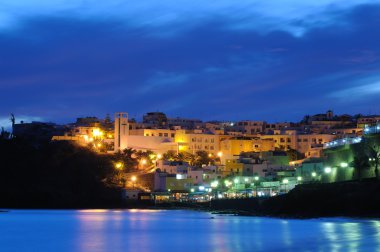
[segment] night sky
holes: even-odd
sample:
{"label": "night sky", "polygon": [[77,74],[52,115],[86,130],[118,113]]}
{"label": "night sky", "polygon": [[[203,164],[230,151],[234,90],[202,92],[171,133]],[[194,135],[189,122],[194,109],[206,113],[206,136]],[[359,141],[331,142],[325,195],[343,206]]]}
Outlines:
{"label": "night sky", "polygon": [[150,111],[161,111],[172,117],[177,116],[207,120],[238,120],[243,119],[276,121],[300,121],[305,114],[320,113],[332,108],[336,113],[347,113],[380,114],[380,0],[321,0],[315,1],[295,0],[257,1],[151,0],[128,1],[110,0],[105,1],[93,0],[1,0],[0,8],[0,126],[8,126],[9,114],[14,112],[17,120],[36,120],[60,122],[69,122],[80,116],[95,116],[104,117],[106,113],[124,111],[140,120],[144,113]]}

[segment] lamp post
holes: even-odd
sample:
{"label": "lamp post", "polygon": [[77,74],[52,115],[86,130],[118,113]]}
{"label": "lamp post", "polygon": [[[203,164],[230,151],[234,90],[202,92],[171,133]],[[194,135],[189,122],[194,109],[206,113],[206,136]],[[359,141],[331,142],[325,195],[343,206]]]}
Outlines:
{"label": "lamp post", "polygon": [[287,185],[289,182],[289,180],[287,179],[283,179],[283,183],[285,186],[285,193],[287,193]]}
{"label": "lamp post", "polygon": [[131,179],[131,180],[133,184],[133,189],[135,189],[135,183],[137,179],[136,176],[132,176]]}

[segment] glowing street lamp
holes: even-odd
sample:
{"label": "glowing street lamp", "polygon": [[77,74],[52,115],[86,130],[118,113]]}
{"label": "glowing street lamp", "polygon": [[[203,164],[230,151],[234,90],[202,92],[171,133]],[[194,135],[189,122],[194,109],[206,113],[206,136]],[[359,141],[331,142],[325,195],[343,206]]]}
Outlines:
{"label": "glowing street lamp", "polygon": [[330,174],[332,171],[331,167],[326,167],[324,170],[324,171],[326,174]]}
{"label": "glowing street lamp", "polygon": [[348,167],[348,164],[344,162],[340,163],[340,165],[343,169],[344,168]]}
{"label": "glowing street lamp", "polygon": [[298,176],[297,179],[297,181],[302,181],[302,177],[300,176]]}
{"label": "glowing street lamp", "polygon": [[239,183],[239,179],[237,178],[235,178],[234,181],[235,184]]}
{"label": "glowing street lamp", "polygon": [[260,177],[256,176],[253,178],[257,181],[260,179],[258,178]]}
{"label": "glowing street lamp", "polygon": [[121,168],[122,170],[123,164],[122,162],[118,162],[115,164],[115,168],[120,170]]}
{"label": "glowing street lamp", "polygon": [[161,154],[157,154],[157,159],[161,159],[162,157],[162,155]]}
{"label": "glowing street lamp", "polygon": [[311,173],[312,177],[316,177],[317,176],[316,172],[313,172]]}
{"label": "glowing street lamp", "polygon": [[143,159],[139,162],[143,165],[145,165],[147,162],[147,160],[145,159]]}
{"label": "glowing street lamp", "polygon": [[220,159],[223,155],[223,154],[220,150],[217,154],[217,155]]}
{"label": "glowing street lamp", "polygon": [[289,182],[289,180],[287,179],[283,179],[283,184],[288,184]]}

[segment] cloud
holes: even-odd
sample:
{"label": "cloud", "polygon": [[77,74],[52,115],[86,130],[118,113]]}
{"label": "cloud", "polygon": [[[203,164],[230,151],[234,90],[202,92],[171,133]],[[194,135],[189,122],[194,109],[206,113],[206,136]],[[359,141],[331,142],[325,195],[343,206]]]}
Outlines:
{"label": "cloud", "polygon": [[[347,113],[354,113],[360,108],[378,106],[373,99],[362,99],[359,104],[348,101],[344,104],[328,94],[372,84],[363,80],[369,76],[379,76],[380,33],[378,29],[380,10],[380,5],[359,6],[341,11],[338,3],[335,8],[334,22],[327,22],[314,26],[293,19],[293,24],[308,27],[300,37],[293,33],[270,25],[265,33],[256,29],[230,28],[234,23],[228,15],[210,15],[194,22],[173,36],[156,36],[150,25],[139,26],[112,17],[107,19],[79,17],[75,18],[67,14],[68,7],[61,16],[48,15],[21,19],[18,28],[0,32],[0,82],[1,88],[0,99],[5,106],[0,107],[0,115],[6,115],[10,107],[15,114],[37,115],[47,119],[60,117],[67,121],[72,117],[94,115],[102,116],[115,111],[126,111],[139,116],[150,110],[161,110],[172,115],[210,119],[246,119],[287,120],[300,118],[307,113],[315,113],[331,108]],[[326,10],[327,2],[316,7],[317,11]],[[237,7],[230,8],[229,12],[234,19]],[[275,16],[279,16],[284,10],[273,10]],[[249,25],[250,20],[242,19],[238,22]],[[150,7],[142,4],[139,11],[143,10]],[[289,16],[293,11],[285,9]],[[161,25],[158,30],[165,30]],[[346,6],[354,6],[352,2]]]}
{"label": "cloud", "polygon": [[93,19],[106,21],[112,19],[116,19],[136,28],[146,27],[155,31],[150,34],[163,35],[190,29],[201,24],[217,18],[227,20],[227,29],[253,30],[266,33],[276,30],[281,30],[289,32],[297,36],[301,36],[311,28],[328,26],[337,21],[336,14],[362,4],[379,3],[379,0],[352,0],[348,1],[338,0],[323,0],[315,1],[293,0],[274,1],[246,0],[234,1],[230,0],[208,1],[197,0],[187,1],[164,0],[160,1],[152,0],[135,1],[113,0],[104,1],[92,0],[57,0],[51,1],[3,0],[0,6],[0,18],[7,21],[2,26],[20,25],[19,21],[26,17],[39,16],[76,17],[84,20]]}
{"label": "cloud", "polygon": [[168,89],[166,90],[180,86],[189,80],[190,76],[189,74],[181,73],[176,73],[156,72],[151,78],[146,81],[144,85],[138,90],[138,93],[143,94],[150,92],[157,92],[157,90],[164,89]]}
{"label": "cloud", "polygon": [[358,100],[367,99],[371,96],[378,96],[380,92],[380,78],[377,78],[378,80],[374,82],[367,84],[358,84],[353,87],[351,87],[337,91],[334,92],[329,95],[330,97],[337,98],[345,100]]}

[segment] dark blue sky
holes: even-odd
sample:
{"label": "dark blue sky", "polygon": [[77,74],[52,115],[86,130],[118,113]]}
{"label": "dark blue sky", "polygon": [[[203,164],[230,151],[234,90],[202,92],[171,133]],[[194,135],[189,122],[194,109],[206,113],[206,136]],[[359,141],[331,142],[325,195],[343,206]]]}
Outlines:
{"label": "dark blue sky", "polygon": [[16,113],[16,119],[67,122],[81,116],[101,116],[123,110],[139,120],[146,111],[162,111],[171,116],[179,116],[209,120],[234,120],[245,119],[275,121],[301,120],[304,114],[313,114],[332,109],[337,113],[380,113],[380,1],[335,1],[331,0],[309,1],[300,0],[276,1],[232,1],[222,0],[213,2],[197,1],[152,0],[130,1],[111,0],[103,2],[92,0],[83,1],[75,0],[40,1],[6,0],[0,2],[0,127],[8,123],[9,112]]}

